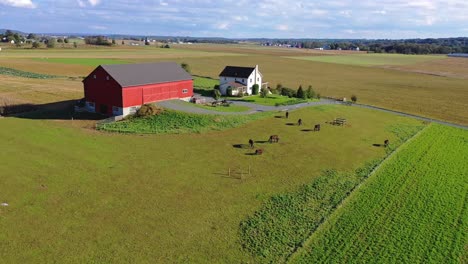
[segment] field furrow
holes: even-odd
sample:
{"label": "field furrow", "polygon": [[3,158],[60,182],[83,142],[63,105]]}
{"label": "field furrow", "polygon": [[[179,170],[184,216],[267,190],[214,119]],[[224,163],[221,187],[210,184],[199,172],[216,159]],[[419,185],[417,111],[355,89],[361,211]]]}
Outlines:
{"label": "field furrow", "polygon": [[351,263],[389,262],[394,263],[458,263],[463,256],[463,249],[467,243],[466,233],[468,216],[466,212],[466,196],[468,189],[468,133],[463,130],[433,125],[405,147],[381,167],[379,171],[362,186],[338,212],[313,235],[307,244],[291,262],[296,263],[316,263],[320,262]]}

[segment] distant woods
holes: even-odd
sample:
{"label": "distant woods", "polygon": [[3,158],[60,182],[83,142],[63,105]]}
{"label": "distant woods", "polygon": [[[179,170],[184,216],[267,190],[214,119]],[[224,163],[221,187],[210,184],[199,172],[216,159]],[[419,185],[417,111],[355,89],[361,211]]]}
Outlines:
{"label": "distant woods", "polygon": [[366,39],[349,40],[271,40],[263,42],[262,44],[268,46],[284,46],[296,48],[335,50],[356,50],[380,53],[420,54],[437,54],[460,53],[468,53],[468,37],[458,37],[460,38],[416,39],[392,40],[364,40]]}
{"label": "distant woods", "polygon": [[115,40],[111,40],[113,41],[111,43],[108,38],[103,36],[89,36],[84,38],[85,43],[89,45],[95,45],[108,46],[112,46],[114,42],[115,45]]}

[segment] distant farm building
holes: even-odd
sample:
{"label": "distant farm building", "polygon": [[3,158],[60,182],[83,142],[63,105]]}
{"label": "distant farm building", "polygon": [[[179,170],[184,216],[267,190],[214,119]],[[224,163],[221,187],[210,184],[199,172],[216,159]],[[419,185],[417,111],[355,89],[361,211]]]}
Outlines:
{"label": "distant farm building", "polygon": [[447,55],[450,57],[461,57],[468,58],[468,53],[452,53]]}
{"label": "distant farm building", "polygon": [[164,62],[162,63],[128,64],[112,65],[100,65],[83,80],[86,105],[87,111],[116,116],[125,116],[134,113],[144,104],[173,99],[189,98],[193,96],[193,77],[176,63],[172,62]]}
{"label": "distant farm building", "polygon": [[232,89],[232,95],[243,94],[252,94],[252,85],[258,84],[259,88],[267,87],[267,83],[262,83],[263,77],[259,70],[258,65],[254,67],[248,67],[228,66],[219,74],[220,82],[220,91],[222,95],[228,95],[228,89]]}

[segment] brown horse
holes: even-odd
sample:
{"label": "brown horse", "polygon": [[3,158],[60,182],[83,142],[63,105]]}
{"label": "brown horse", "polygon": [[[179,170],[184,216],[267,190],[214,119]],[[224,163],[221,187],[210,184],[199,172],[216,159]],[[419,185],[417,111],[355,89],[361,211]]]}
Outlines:
{"label": "brown horse", "polygon": [[316,124],[314,127],[314,131],[320,131],[321,127],[320,124]]}
{"label": "brown horse", "polygon": [[279,141],[279,136],[277,135],[271,135],[269,139],[269,142],[272,143],[278,143]]}
{"label": "brown horse", "polygon": [[301,126],[302,124],[302,119],[299,119],[298,122],[298,126]]}
{"label": "brown horse", "polygon": [[387,147],[389,145],[389,141],[387,138],[384,142],[384,146]]}
{"label": "brown horse", "polygon": [[263,149],[256,149],[255,154],[258,155],[262,155],[263,153]]}
{"label": "brown horse", "polygon": [[254,141],[251,139],[249,139],[249,144],[250,148],[254,148]]}

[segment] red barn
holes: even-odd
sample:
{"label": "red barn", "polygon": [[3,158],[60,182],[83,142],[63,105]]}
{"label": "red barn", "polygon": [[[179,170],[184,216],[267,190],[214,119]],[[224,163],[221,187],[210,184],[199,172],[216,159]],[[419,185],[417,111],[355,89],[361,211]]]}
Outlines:
{"label": "red barn", "polygon": [[154,102],[171,99],[189,98],[193,96],[193,77],[189,74],[175,62],[163,62],[161,63],[129,64],[111,65],[100,65],[83,80],[86,104],[86,108],[90,111],[110,115],[127,115],[135,112],[141,105]]}

